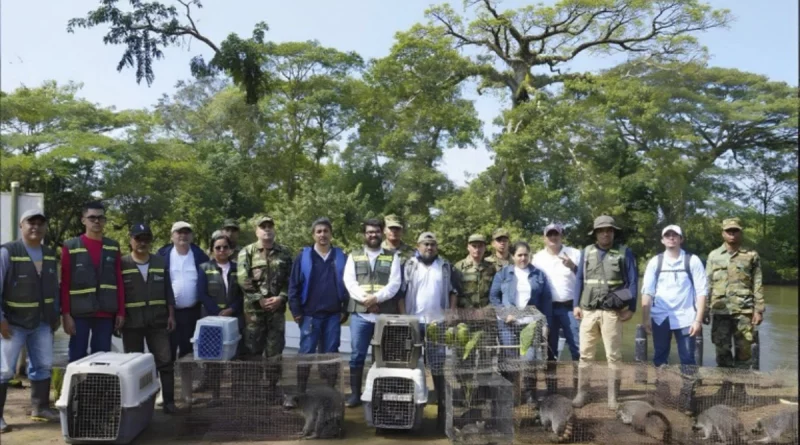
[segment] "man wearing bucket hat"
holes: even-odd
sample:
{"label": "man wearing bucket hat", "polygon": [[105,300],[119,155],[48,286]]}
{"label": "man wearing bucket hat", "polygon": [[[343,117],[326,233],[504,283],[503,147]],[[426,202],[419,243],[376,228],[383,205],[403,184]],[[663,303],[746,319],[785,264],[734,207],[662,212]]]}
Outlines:
{"label": "man wearing bucket hat", "polygon": [[[723,245],[709,253],[706,266],[706,273],[710,286],[708,311],[712,317],[711,337],[716,349],[716,359],[718,367],[747,369],[754,365],[754,358],[751,350],[753,343],[757,343],[757,327],[762,321],[765,308],[762,285],[762,273],[759,254],[755,251],[742,246],[743,230],[740,218],[728,218],[723,221],[722,228]],[[736,392],[744,392],[744,385],[737,384],[732,388],[729,382],[724,382],[721,392],[727,394],[732,389]]]}
{"label": "man wearing bucket hat", "polygon": [[486,237],[481,234],[473,234],[469,236],[467,245],[468,253],[467,257],[457,262],[454,266],[454,281],[459,292],[456,305],[460,308],[483,308],[489,305],[489,292],[496,271],[495,267],[483,258],[486,248]]}
{"label": "man wearing bucket hat", "polygon": [[58,421],[60,415],[49,407],[50,385],[53,351],[53,332],[58,324],[59,291],[55,252],[42,244],[47,228],[47,219],[41,210],[30,210],[23,213],[19,221],[21,239],[4,244],[0,249],[0,434],[11,430],[2,417],[9,381],[13,378],[17,360],[23,346],[27,344],[30,362],[31,404],[31,419],[39,421]]}
{"label": "man wearing bucket hat", "polygon": [[609,369],[608,382],[608,407],[615,411],[617,407],[617,398],[621,383],[620,373],[622,337],[622,323],[631,319],[636,308],[638,273],[635,257],[630,249],[617,241],[619,229],[611,216],[603,215],[594,220],[593,229],[589,234],[595,236],[595,243],[584,248],[581,255],[576,276],[577,283],[573,310],[575,318],[581,321],[579,332],[580,353],[578,379],[578,391],[572,405],[576,407],[583,407],[588,401],[588,369],[594,360],[596,346],[599,341],[603,342]]}

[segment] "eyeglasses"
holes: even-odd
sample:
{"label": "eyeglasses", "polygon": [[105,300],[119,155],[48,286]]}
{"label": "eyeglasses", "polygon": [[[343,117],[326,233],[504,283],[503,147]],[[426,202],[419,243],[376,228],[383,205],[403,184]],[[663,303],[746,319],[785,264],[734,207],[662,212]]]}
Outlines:
{"label": "eyeglasses", "polygon": [[92,222],[104,222],[107,220],[106,216],[102,215],[98,216],[94,215],[90,215],[85,217],[88,220]]}
{"label": "eyeglasses", "polygon": [[227,245],[222,245],[224,246],[214,246],[214,250],[218,251],[222,251],[230,249],[231,248]]}

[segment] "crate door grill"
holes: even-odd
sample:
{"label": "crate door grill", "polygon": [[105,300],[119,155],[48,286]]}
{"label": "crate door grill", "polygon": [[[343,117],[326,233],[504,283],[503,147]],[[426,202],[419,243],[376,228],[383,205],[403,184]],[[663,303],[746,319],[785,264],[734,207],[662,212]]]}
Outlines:
{"label": "crate door grill", "polygon": [[411,359],[413,344],[413,339],[411,331],[412,326],[399,324],[401,325],[386,325],[383,329],[381,341],[381,348],[382,360],[386,362],[403,363],[408,363]]}
{"label": "crate door grill", "polygon": [[76,439],[109,440],[115,440],[118,434],[121,420],[121,394],[119,377],[115,375],[93,373],[73,375],[70,387],[70,395],[67,412],[69,421],[68,426],[70,437]]}
{"label": "crate door grill", "polygon": [[223,357],[223,330],[221,326],[217,326],[201,325],[199,331],[197,340],[198,348],[198,356],[202,359],[217,359]]}
{"label": "crate door grill", "polygon": [[414,382],[410,379],[395,377],[383,377],[375,379],[372,399],[373,421],[376,428],[408,428],[414,425],[415,415]]}

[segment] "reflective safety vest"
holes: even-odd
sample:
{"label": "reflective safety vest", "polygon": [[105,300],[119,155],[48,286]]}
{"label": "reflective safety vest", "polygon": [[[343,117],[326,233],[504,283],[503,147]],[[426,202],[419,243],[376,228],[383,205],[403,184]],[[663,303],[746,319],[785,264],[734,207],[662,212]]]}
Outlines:
{"label": "reflective safety vest", "polygon": [[[217,267],[217,263],[214,261],[210,261],[200,265],[200,269],[204,272],[207,280],[207,284],[208,294],[220,310],[224,309],[228,306],[227,301],[228,299],[225,284],[222,275],[221,269]],[[235,280],[235,275],[231,275],[228,282],[232,285],[236,285]]]}
{"label": "reflective safety vest", "polygon": [[169,313],[166,300],[167,287],[172,285],[165,279],[165,259],[158,255],[150,255],[146,283],[131,254],[121,257],[121,264],[124,290],[125,294],[125,309],[126,315],[125,328],[166,327]]}
{"label": "reflective safety vest", "polygon": [[117,295],[117,286],[115,262],[119,251],[119,244],[112,240],[104,237],[102,241],[102,248],[101,259],[99,267],[95,268],[90,256],[79,236],[66,241],[64,245],[68,248],[71,273],[71,280],[69,292],[71,316],[91,316],[97,312],[108,312],[114,314],[118,312]]}
{"label": "reflective safety vest", "polygon": [[600,250],[593,244],[584,248],[583,259],[584,263],[583,286],[580,301],[580,306],[587,309],[597,309],[607,294],[624,286],[625,258],[628,247],[620,245],[608,250],[600,262]]}
{"label": "reflective safety vest", "polygon": [[[354,265],[355,273],[360,288],[367,294],[374,294],[381,290],[388,284],[391,273],[391,269],[394,258],[394,251],[384,249],[384,251],[376,257],[374,270],[370,265],[370,261],[364,250],[353,252],[351,255]],[[398,312],[397,308],[397,304],[393,297],[392,298],[378,305],[380,314],[394,314]],[[348,304],[348,312],[356,312],[363,313],[367,312],[366,306],[350,297]]]}
{"label": "reflective safety vest", "polygon": [[50,324],[56,320],[58,316],[55,309],[55,300],[58,296],[59,289],[55,255],[54,251],[42,245],[43,260],[41,270],[41,274],[37,271],[34,263],[28,254],[23,242],[18,240],[1,246],[8,250],[11,269],[7,271],[3,287],[2,304],[4,315],[10,324],[27,329],[34,329],[42,322]]}

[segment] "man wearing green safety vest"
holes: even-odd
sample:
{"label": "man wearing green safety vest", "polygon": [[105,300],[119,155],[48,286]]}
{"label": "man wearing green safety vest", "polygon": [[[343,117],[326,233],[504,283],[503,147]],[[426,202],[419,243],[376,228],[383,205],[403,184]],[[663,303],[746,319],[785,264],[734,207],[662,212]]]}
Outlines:
{"label": "man wearing green safety vest", "polygon": [[361,405],[361,390],[364,364],[374,331],[374,327],[379,314],[399,314],[398,301],[395,297],[401,285],[401,260],[395,251],[381,247],[383,224],[380,219],[367,219],[362,223],[365,245],[349,255],[345,265],[343,281],[349,295],[347,311],[352,314],[350,318],[351,353],[350,366],[350,384],[352,393],[345,403],[349,408]]}
{"label": "man wearing green safety vest", "polygon": [[581,320],[579,331],[579,348],[580,352],[577,395],[573,401],[573,407],[583,407],[588,402],[588,379],[589,367],[594,360],[596,344],[603,340],[609,370],[608,381],[608,407],[613,410],[617,410],[617,398],[621,382],[620,372],[622,337],[622,323],[629,321],[635,312],[638,281],[638,272],[635,258],[630,249],[616,241],[619,229],[611,216],[602,215],[594,220],[593,229],[589,234],[595,236],[596,242],[584,248],[581,255],[576,276],[577,285],[573,303],[574,307],[573,312],[576,320]]}
{"label": "man wearing green safety vest", "polygon": [[55,252],[41,244],[47,229],[45,215],[40,210],[30,210],[22,214],[19,223],[22,239],[4,244],[0,250],[0,434],[11,430],[2,417],[9,382],[14,376],[17,359],[23,346],[27,345],[30,363],[31,402],[32,406],[31,419],[41,421],[58,421],[58,413],[49,408],[50,383],[53,352],[53,334],[58,322],[58,281]]}
{"label": "man wearing green safety vest", "polygon": [[145,340],[149,352],[153,354],[161,383],[163,402],[162,411],[170,415],[176,411],[174,400],[174,373],[169,334],[175,328],[174,309],[174,298],[168,269],[165,268],[165,259],[158,255],[151,255],[150,251],[153,238],[153,234],[148,226],[139,222],[131,227],[129,233],[130,237],[131,253],[121,258],[123,283],[125,298],[126,324],[121,331],[125,353],[144,352]]}
{"label": "man wearing green safety vest", "polygon": [[493,264],[486,261],[483,257],[486,250],[486,238],[481,234],[471,234],[468,239],[468,253],[467,257],[455,263],[453,271],[455,283],[459,293],[457,304],[457,308],[484,308],[490,304],[489,293],[496,270]]}

